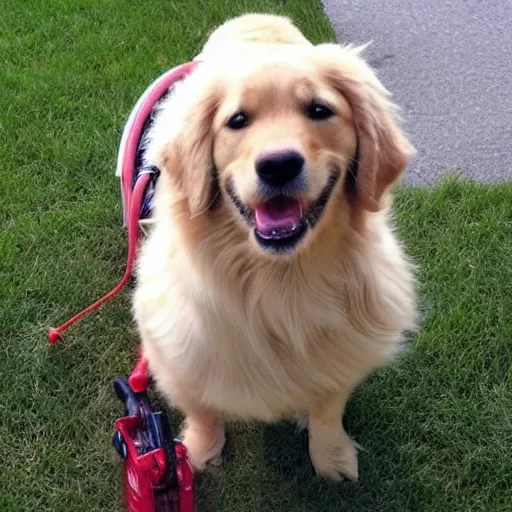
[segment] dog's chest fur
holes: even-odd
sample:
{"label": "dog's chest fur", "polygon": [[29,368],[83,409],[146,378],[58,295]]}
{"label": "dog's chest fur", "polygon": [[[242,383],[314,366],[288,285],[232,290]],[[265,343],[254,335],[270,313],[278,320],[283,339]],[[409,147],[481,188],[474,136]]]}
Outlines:
{"label": "dog's chest fur", "polygon": [[200,403],[236,417],[270,420],[289,415],[308,407],[314,397],[319,399],[343,386],[352,386],[359,377],[385,361],[394,349],[402,331],[412,327],[414,322],[412,280],[409,269],[391,234],[370,260],[361,257],[334,268],[317,268],[299,265],[258,267],[232,250],[217,260],[226,262],[209,275],[200,274],[186,255],[170,248],[156,232],[141,256],[138,289],[135,296],[135,314],[155,377],[173,398],[172,389],[186,387]]}

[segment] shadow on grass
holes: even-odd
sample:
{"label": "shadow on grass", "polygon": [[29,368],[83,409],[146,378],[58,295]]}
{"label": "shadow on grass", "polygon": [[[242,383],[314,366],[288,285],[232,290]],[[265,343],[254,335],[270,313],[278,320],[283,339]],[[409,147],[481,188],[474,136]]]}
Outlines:
{"label": "shadow on grass", "polygon": [[[421,431],[421,420],[411,422],[411,413],[387,410],[386,405],[378,405],[382,398],[377,386],[370,386],[355,395],[348,408],[346,418],[346,430],[364,447],[359,454],[360,478],[358,482],[345,481],[340,483],[330,482],[316,476],[308,454],[307,430],[299,431],[294,423],[288,422],[250,427],[236,426],[229,439],[223,471],[215,475],[204,475],[197,481],[198,497],[198,512],[208,512],[229,510],[240,511],[265,511],[286,510],[316,512],[347,511],[428,510],[431,502],[432,482],[410,474],[410,469],[418,461],[412,461],[411,439]],[[372,418],[366,425],[366,418]]]}

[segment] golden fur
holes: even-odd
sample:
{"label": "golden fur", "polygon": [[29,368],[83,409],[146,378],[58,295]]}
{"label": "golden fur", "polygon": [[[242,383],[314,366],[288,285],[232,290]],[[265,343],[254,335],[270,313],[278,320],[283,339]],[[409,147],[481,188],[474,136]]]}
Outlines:
{"label": "golden fur", "polygon": [[229,20],[212,32],[200,53],[194,60],[214,59],[218,58],[223,59],[229,54],[235,52],[242,53],[246,52],[256,45],[267,44],[299,44],[312,45],[309,41],[293,23],[288,17],[251,13]]}
{"label": "golden fur", "polygon": [[[387,362],[396,350],[404,331],[415,328],[416,313],[413,270],[395,238],[388,219],[389,186],[398,179],[414,151],[400,130],[389,94],[360,56],[360,49],[329,44],[314,46],[300,41],[275,39],[276,17],[267,17],[273,27],[267,40],[258,16],[259,43],[253,40],[250,60],[234,53],[225,59],[205,59],[161,107],[148,140],[147,159],[162,169],[156,192],[154,230],[140,252],[134,314],[157,387],[186,417],[183,437],[196,470],[220,462],[224,439],[223,418],[272,421],[295,416],[305,417],[310,437],[310,456],[317,472],[332,479],[357,478],[357,456],[354,444],[342,428],[341,417],[346,402],[353,388],[373,370]],[[227,190],[230,185],[249,211],[261,201],[254,164],[259,154],[293,147],[304,156],[309,188],[301,198],[306,208],[318,196],[334,168],[339,178],[316,225],[309,230],[296,249],[285,254],[271,254],[256,243],[251,225],[242,217]],[[304,106],[314,98],[329,103],[337,115],[317,123],[304,115]],[[230,130],[225,121],[240,108],[252,113],[254,121],[244,130]],[[359,144],[359,170],[355,181],[347,172],[350,163]],[[289,20],[282,19],[283,31],[292,30]],[[232,24],[226,34],[235,34]]]}

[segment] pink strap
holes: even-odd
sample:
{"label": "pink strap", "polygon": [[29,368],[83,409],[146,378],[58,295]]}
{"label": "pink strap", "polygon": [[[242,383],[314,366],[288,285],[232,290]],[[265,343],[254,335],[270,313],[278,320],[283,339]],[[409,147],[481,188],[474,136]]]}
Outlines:
{"label": "pink strap", "polygon": [[[137,151],[144,124],[148,118],[155,104],[172,85],[189,73],[198,64],[194,62],[190,62],[174,68],[160,77],[154,84],[152,89],[149,93],[147,98],[136,115],[129,132],[124,152],[121,179],[122,192],[126,200],[131,197],[131,193],[132,183],[134,175],[134,165]],[[128,199],[126,202],[129,208],[130,202]]]}

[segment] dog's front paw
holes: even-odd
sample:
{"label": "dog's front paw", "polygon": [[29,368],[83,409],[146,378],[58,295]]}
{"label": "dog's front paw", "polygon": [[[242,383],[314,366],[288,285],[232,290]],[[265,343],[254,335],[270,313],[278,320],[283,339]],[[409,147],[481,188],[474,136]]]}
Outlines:
{"label": "dog's front paw", "polygon": [[193,424],[187,424],[182,434],[182,440],[188,452],[189,459],[194,470],[198,472],[209,470],[216,471],[222,464],[222,453],[225,443],[225,433],[222,425],[215,425],[215,427],[205,429]]}
{"label": "dog's front paw", "polygon": [[358,463],[356,446],[353,440],[344,432],[332,438],[315,438],[310,435],[310,456],[316,472],[321,475],[335,481],[340,481],[346,478],[355,481],[358,479]]}

